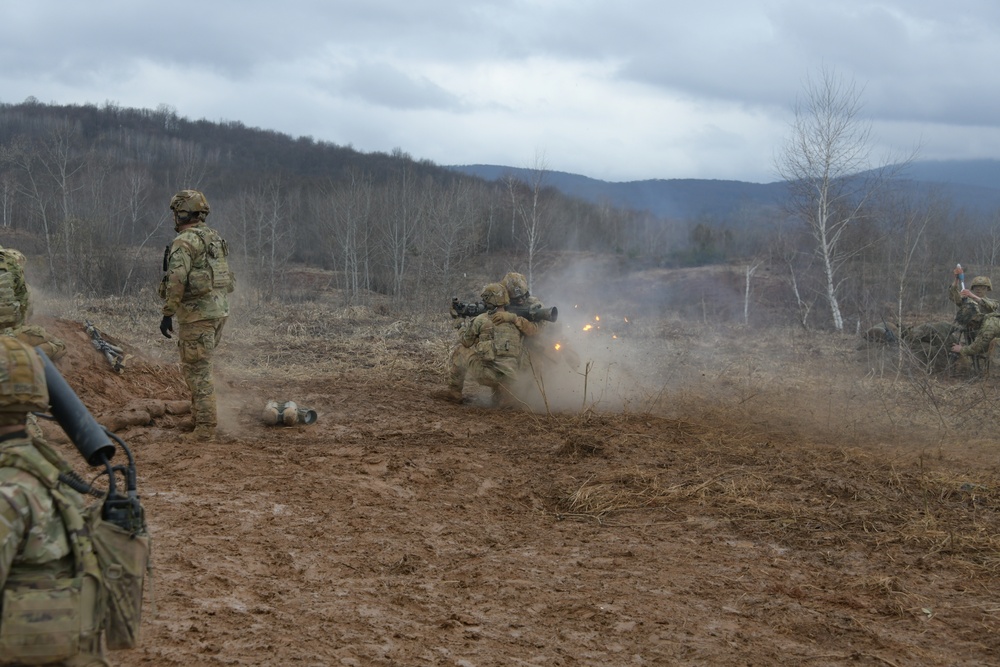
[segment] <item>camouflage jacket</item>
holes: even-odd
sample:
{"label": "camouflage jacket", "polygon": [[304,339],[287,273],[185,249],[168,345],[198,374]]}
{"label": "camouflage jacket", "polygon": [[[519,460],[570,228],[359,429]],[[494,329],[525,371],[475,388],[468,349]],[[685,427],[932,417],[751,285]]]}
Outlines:
{"label": "camouflage jacket", "polygon": [[50,359],[54,361],[65,355],[66,345],[64,341],[50,334],[42,327],[38,325],[24,325],[0,330],[0,334],[13,337],[32,347],[40,347]]}
{"label": "camouflage jacket", "polygon": [[228,294],[233,291],[235,280],[228,266],[228,246],[217,232],[203,223],[197,223],[180,231],[169,248],[166,264],[166,274],[160,284],[160,295],[165,301],[162,311],[163,316],[176,316],[180,324],[229,317]]}
{"label": "camouflage jacket", "polygon": [[61,481],[60,474],[71,471],[70,466],[43,441],[29,439],[23,431],[0,438],[0,585],[5,606],[0,610],[0,661],[30,664],[59,664],[79,658],[81,664],[102,664],[100,635],[104,620],[105,598],[103,579],[85,518],[88,510],[81,495]]}
{"label": "camouflage jacket", "polygon": [[[0,588],[12,573],[16,575],[19,570],[27,570],[59,576],[73,576],[73,553],[62,518],[53,498],[45,484],[34,475],[16,467],[0,466]],[[24,435],[0,441],[0,452],[23,450],[33,455],[37,454],[33,442]],[[84,505],[82,498],[74,491],[67,488],[63,493],[82,509]]]}
{"label": "camouflage jacket", "polygon": [[18,326],[24,323],[30,313],[31,306],[28,288],[25,281],[23,267],[25,260],[24,256],[18,251],[0,246],[0,326],[7,327]]}
{"label": "camouflage jacket", "polygon": [[[474,348],[477,356],[483,363],[491,366],[505,375],[515,375],[520,365],[522,354],[522,333],[515,324],[506,322],[498,325],[494,324],[491,318],[495,310],[476,316],[468,327],[463,330],[461,338],[462,345],[468,348]],[[524,320],[528,325],[533,324]]]}
{"label": "camouflage jacket", "polygon": [[978,329],[981,324],[985,314],[996,312],[1000,309],[1000,302],[989,297],[981,297],[979,301],[969,298],[961,296],[959,287],[953,284],[949,288],[949,299],[958,307],[960,313],[964,305],[972,304],[976,311],[975,321],[973,328]]}
{"label": "camouflage jacket", "polygon": [[976,356],[985,355],[989,348],[990,343],[1000,334],[1000,314],[991,313],[985,316],[978,333],[972,343],[961,348],[960,354],[964,356]]}

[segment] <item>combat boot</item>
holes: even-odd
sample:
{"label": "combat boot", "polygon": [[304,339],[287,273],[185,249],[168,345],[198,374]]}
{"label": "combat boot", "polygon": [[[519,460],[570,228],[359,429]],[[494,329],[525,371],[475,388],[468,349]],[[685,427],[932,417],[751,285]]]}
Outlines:
{"label": "combat boot", "polygon": [[430,393],[431,397],[437,399],[459,404],[463,403],[463,395],[461,389],[451,386],[446,389],[441,389],[435,390]]}
{"label": "combat boot", "polygon": [[500,386],[493,388],[491,395],[491,406],[500,409],[511,409],[517,407],[519,402],[509,388]]}
{"label": "combat boot", "polygon": [[196,442],[214,442],[217,438],[215,426],[200,425],[196,425],[194,429],[184,437],[186,440]]}

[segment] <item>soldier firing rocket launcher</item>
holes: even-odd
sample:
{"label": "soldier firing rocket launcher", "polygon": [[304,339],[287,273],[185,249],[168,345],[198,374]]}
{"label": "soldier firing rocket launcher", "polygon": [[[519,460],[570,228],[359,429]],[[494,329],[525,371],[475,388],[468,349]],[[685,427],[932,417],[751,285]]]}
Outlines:
{"label": "soldier firing rocket launcher", "polygon": [[[540,308],[531,308],[527,306],[518,306],[511,304],[506,307],[507,312],[511,312],[532,322],[556,322],[558,315],[558,307]],[[457,297],[452,297],[450,311],[452,318],[470,318],[489,311],[489,307],[484,302],[476,302],[467,304],[459,301]]]}

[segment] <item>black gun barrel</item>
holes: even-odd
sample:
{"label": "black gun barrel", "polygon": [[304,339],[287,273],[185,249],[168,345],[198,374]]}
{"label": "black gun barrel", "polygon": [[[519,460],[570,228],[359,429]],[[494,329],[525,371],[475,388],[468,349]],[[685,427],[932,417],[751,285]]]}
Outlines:
{"label": "black gun barrel", "polygon": [[52,415],[90,466],[99,466],[104,465],[113,458],[116,448],[105,432],[42,350],[36,347],[38,354],[43,362]]}
{"label": "black gun barrel", "polygon": [[520,306],[509,306],[507,310],[533,322],[545,321],[550,322],[556,322],[558,315],[558,307],[540,308],[531,309],[531,308]]}

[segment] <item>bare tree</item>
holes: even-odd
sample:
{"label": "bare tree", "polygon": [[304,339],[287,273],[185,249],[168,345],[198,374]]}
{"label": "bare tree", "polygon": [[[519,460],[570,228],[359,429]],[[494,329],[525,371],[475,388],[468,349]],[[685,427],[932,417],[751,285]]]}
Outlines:
{"label": "bare tree", "polygon": [[537,256],[544,246],[547,217],[542,196],[545,185],[547,166],[544,156],[537,155],[532,169],[526,197],[518,198],[514,182],[508,182],[508,188],[511,198],[513,210],[512,217],[512,234],[514,231],[515,219],[520,219],[520,233],[515,235],[523,243],[527,256],[527,267],[526,274],[529,285],[532,284],[534,267]]}
{"label": "bare tree", "polygon": [[263,302],[269,302],[278,296],[289,261],[293,253],[294,245],[291,241],[291,222],[296,218],[298,206],[297,201],[286,189],[278,178],[271,178],[255,187],[242,192],[237,200],[234,218],[244,246],[244,267],[253,267],[251,278],[260,291]]}
{"label": "bare tree", "polygon": [[840,279],[839,268],[863,248],[843,243],[846,231],[865,219],[868,203],[880,189],[905,163],[890,165],[887,161],[874,168],[871,161],[872,145],[871,123],[861,118],[863,89],[824,68],[817,79],[807,78],[804,100],[796,106],[791,135],[776,161],[777,170],[782,179],[788,182],[790,190],[789,205],[793,213],[806,223],[815,241],[815,250],[822,268],[825,295],[835,329],[842,332],[844,324],[839,297]]}
{"label": "bare tree", "polygon": [[350,169],[345,181],[330,184],[329,188],[317,201],[320,209],[317,214],[323,242],[333,268],[344,277],[340,284],[348,300],[352,301],[360,298],[366,291],[371,289],[371,240],[370,235],[376,190],[371,174],[357,169]]}

